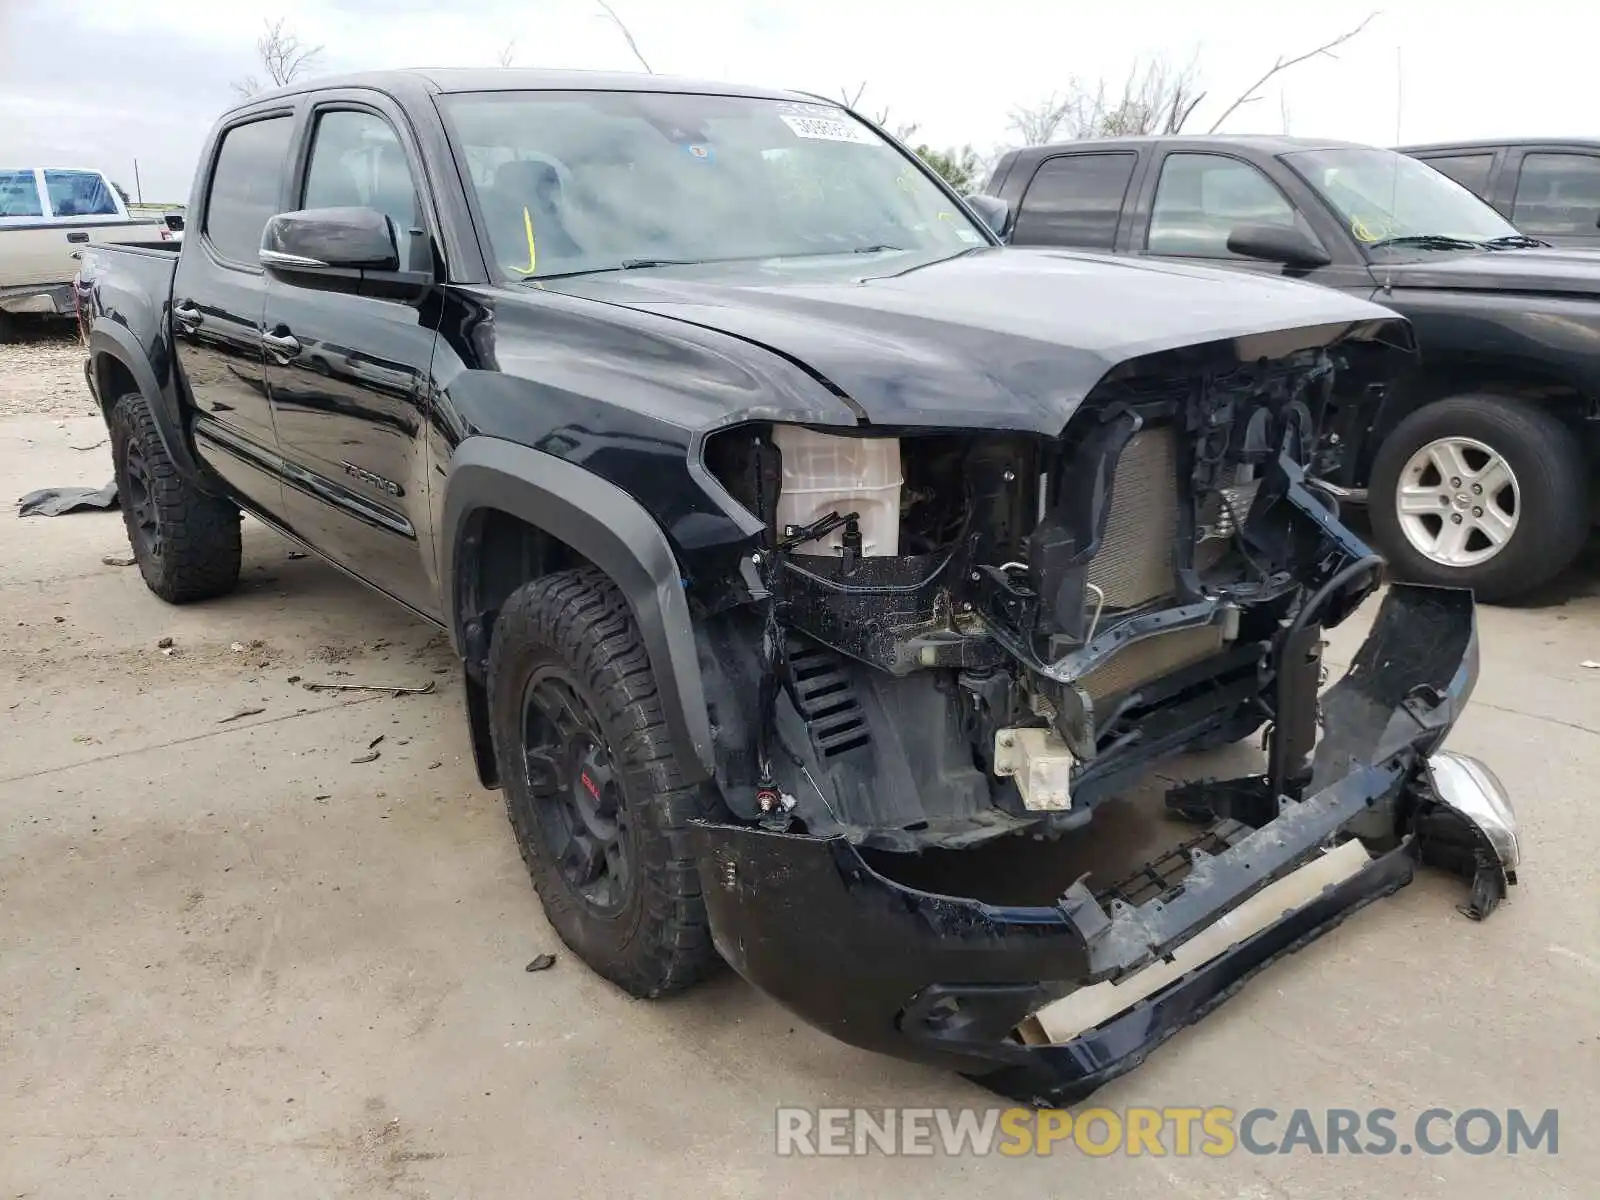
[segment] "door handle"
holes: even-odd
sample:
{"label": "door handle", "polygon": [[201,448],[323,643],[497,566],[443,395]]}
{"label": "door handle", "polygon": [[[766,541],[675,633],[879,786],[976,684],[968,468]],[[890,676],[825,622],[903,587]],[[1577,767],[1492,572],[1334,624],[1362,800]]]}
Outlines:
{"label": "door handle", "polygon": [[174,319],[187,331],[191,331],[202,323],[204,318],[203,314],[199,307],[190,301],[182,301],[175,305],[172,310]]}
{"label": "door handle", "polygon": [[289,356],[297,355],[301,349],[301,344],[292,334],[288,333],[269,332],[262,335],[262,341],[270,349],[284,355]]}
{"label": "door handle", "polygon": [[89,240],[89,233],[82,231],[70,232],[66,235],[66,240],[70,243],[87,243]]}

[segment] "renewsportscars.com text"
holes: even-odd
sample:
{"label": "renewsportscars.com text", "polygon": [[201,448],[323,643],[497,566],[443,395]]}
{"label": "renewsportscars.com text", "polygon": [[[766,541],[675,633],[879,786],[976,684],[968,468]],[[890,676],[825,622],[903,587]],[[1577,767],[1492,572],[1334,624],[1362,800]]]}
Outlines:
{"label": "renewsportscars.com text", "polygon": [[776,1112],[775,1149],[782,1156],[933,1155],[955,1156],[1080,1154],[1092,1157],[1123,1155],[1222,1157],[1240,1153],[1255,1155],[1556,1155],[1559,1151],[1559,1112],[1554,1109],[1430,1108],[1406,1115],[1392,1109],[1176,1107],[1089,1108],[1084,1110],[885,1108],[781,1108]]}

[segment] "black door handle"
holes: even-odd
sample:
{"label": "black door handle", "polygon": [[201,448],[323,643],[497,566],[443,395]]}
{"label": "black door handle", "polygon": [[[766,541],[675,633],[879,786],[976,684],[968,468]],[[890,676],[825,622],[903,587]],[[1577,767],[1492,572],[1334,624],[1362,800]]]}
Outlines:
{"label": "black door handle", "polygon": [[69,232],[66,236],[68,243],[87,243],[89,240],[89,233],[81,231]]}
{"label": "black door handle", "polygon": [[192,330],[200,325],[204,318],[201,309],[191,301],[186,300],[174,305],[172,312],[175,320],[187,330]]}
{"label": "black door handle", "polygon": [[269,332],[262,335],[262,341],[270,349],[278,353],[288,356],[297,355],[301,349],[301,345],[293,335],[287,332]]}

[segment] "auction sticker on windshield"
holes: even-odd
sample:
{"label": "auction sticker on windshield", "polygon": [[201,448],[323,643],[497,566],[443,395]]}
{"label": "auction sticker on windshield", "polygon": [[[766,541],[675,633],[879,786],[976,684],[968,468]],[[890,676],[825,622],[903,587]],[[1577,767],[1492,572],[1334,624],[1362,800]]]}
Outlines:
{"label": "auction sticker on windshield", "polygon": [[871,141],[863,128],[850,121],[833,118],[813,116],[802,116],[780,113],[780,117],[799,137],[811,139],[864,143]]}

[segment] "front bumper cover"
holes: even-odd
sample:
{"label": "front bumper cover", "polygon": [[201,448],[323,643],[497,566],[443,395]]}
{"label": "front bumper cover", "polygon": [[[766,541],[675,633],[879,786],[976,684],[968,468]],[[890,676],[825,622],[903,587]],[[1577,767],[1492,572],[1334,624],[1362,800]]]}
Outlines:
{"label": "front bumper cover", "polygon": [[[725,824],[700,824],[693,831],[715,944],[738,973],[812,1024],[853,1045],[958,1070],[1017,1101],[1042,1105],[1074,1104],[1106,1081],[1138,1065],[1153,1048],[1230,995],[1256,970],[1322,934],[1356,909],[1409,883],[1418,857],[1474,876],[1473,908],[1490,909],[1515,879],[1517,845],[1508,802],[1488,769],[1437,750],[1477,680],[1477,642],[1470,594],[1450,589],[1394,585],[1348,674],[1322,695],[1324,728],[1303,800],[1284,802],[1278,816],[1214,854],[1197,853],[1181,885],[1136,906],[1117,899],[1106,907],[1079,880],[1052,906],[1010,906],[917,890],[881,875],[846,841]],[[1333,843],[1357,837],[1374,856],[1359,869],[1120,1013],[1062,1043],[1026,1045],[1014,1032],[1032,1013],[1082,987],[1126,978],[1176,950],[1266,887],[1307,865]]]}

